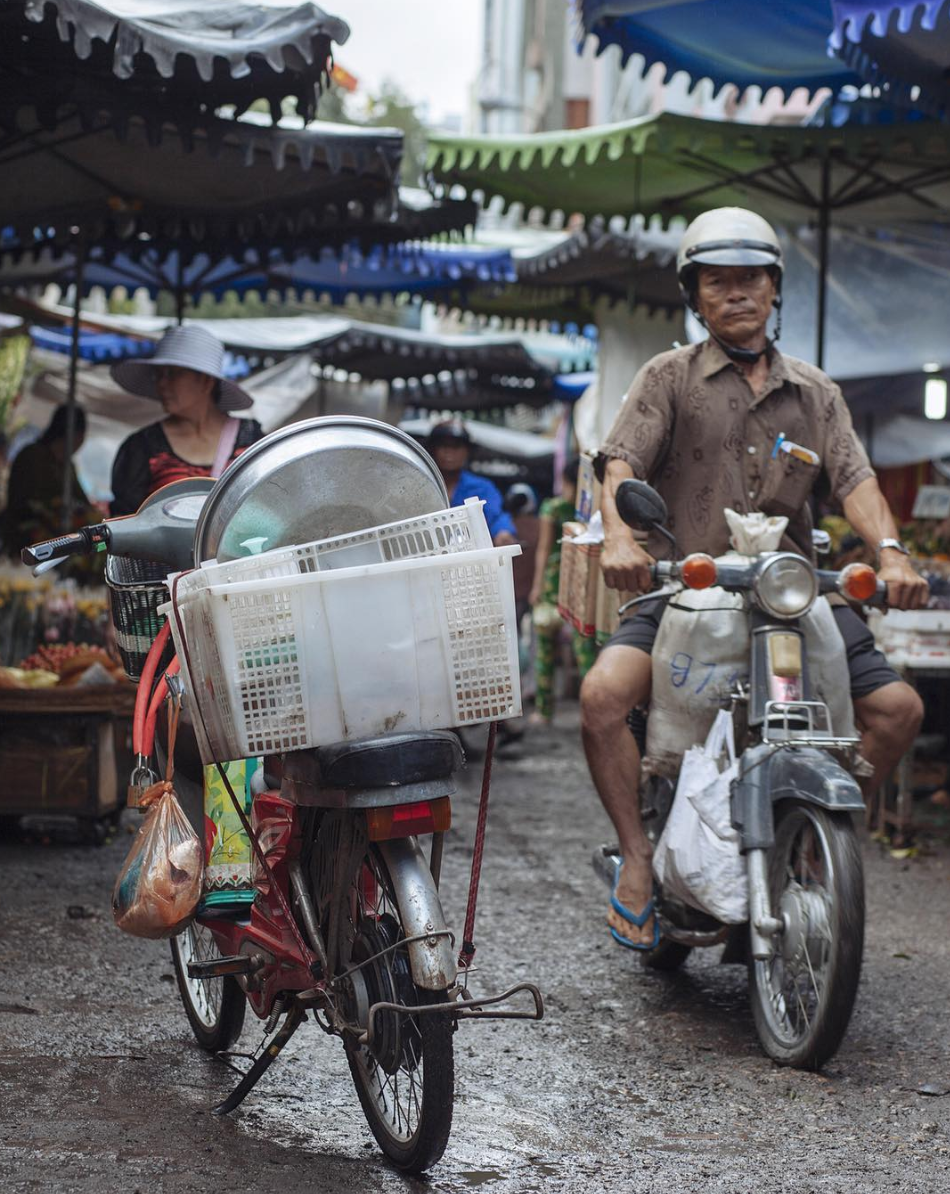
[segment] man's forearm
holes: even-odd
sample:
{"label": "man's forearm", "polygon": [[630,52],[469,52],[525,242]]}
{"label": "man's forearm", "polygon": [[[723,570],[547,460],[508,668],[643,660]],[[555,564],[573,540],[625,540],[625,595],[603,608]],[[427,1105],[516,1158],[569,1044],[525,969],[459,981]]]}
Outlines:
{"label": "man's forearm", "polygon": [[602,492],[601,507],[605,541],[609,542],[619,536],[630,536],[630,530],[619,516],[616,504],[616,491],[623,480],[633,478],[634,474],[629,464],[619,459],[612,459],[607,462]]}
{"label": "man's forearm", "polygon": [[897,538],[898,530],[893,516],[876,479],[872,477],[860,482],[843,501],[844,515],[852,527],[868,546],[874,549],[881,540],[887,538]]}

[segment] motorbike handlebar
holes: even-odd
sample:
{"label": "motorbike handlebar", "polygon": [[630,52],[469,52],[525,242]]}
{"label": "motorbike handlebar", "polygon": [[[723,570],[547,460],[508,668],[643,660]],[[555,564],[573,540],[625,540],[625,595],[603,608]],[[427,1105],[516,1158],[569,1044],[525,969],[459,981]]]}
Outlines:
{"label": "motorbike handlebar", "polygon": [[63,535],[25,547],[21,551],[21,559],[24,564],[33,567],[78,554],[86,554],[98,550],[100,544],[108,544],[109,530],[105,523],[82,528],[76,532]]}
{"label": "motorbike handlebar", "polygon": [[[671,561],[659,561],[650,566],[650,576],[657,587],[670,580],[678,580],[680,576],[680,563]],[[839,583],[840,571],[815,570],[819,583],[819,592],[823,594],[840,592]],[[878,579],[875,594],[861,602],[868,607],[887,608],[887,584]],[[728,589],[737,590],[750,588],[751,584],[743,569],[742,583],[738,583],[740,578],[735,575],[727,577],[721,573],[734,571],[730,568],[721,570],[719,583]]]}

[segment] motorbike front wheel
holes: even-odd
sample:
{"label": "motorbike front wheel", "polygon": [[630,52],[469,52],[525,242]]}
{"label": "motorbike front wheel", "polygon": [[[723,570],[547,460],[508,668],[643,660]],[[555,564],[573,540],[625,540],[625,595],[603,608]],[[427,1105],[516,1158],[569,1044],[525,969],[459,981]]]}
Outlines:
{"label": "motorbike front wheel", "polygon": [[865,914],[862,859],[851,818],[846,814],[834,814],[807,803],[788,801],[776,806],[775,841],[771,851],[768,872],[771,913],[784,922],[784,930],[773,938],[774,952],[768,960],[749,959],[751,1001],[756,1028],[766,1053],[779,1063],[798,1068],[817,1069],[836,1052],[847,1029],[856,995],[862,962]]}
{"label": "motorbike front wheel", "polygon": [[[367,1046],[349,1035],[345,1039],[347,1057],[363,1111],[380,1148],[399,1169],[416,1174],[426,1170],[442,1156],[451,1130],[454,1094],[453,1018],[440,1012],[411,1015],[386,1010],[376,1015],[373,1039]],[[389,871],[381,855],[370,845],[359,859],[344,893],[343,969],[352,971],[344,986],[351,1016],[364,1026],[373,1003],[390,1002],[410,1007],[446,1003],[448,992],[424,990],[413,982],[402,920]]]}

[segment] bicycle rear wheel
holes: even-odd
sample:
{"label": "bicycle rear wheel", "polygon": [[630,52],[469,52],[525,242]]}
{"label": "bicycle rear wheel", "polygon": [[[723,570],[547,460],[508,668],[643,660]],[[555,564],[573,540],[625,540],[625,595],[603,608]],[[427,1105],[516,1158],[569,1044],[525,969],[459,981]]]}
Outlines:
{"label": "bicycle rear wheel", "polygon": [[[386,1156],[402,1171],[417,1173],[427,1169],[443,1155],[451,1129],[454,1093],[453,1019],[448,1013],[436,1012],[412,1015],[386,1011],[376,1014],[372,1041],[366,1046],[351,1036],[344,1038],[347,1057],[360,1102],[374,1136]],[[424,990],[413,983],[407,947],[400,944],[406,936],[388,868],[376,849],[369,846],[356,863],[349,882],[343,886],[342,931],[338,971],[344,972],[358,966],[343,983],[349,1019],[366,1027],[369,1008],[383,1001],[409,1007],[447,1003],[448,992]]]}

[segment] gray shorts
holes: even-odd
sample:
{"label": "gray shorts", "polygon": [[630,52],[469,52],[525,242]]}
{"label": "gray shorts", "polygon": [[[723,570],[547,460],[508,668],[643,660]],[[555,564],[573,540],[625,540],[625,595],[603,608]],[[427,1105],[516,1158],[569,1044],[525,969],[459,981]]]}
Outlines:
{"label": "gray shorts", "polygon": [[[888,684],[900,681],[901,677],[891,668],[883,654],[876,648],[873,636],[866,624],[852,608],[845,606],[832,606],[834,617],[845,644],[850,680],[850,691],[853,699],[864,697]],[[633,617],[626,619],[605,645],[635,647],[650,655],[668,598],[660,598],[655,601],[644,603]]]}

